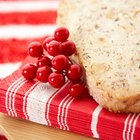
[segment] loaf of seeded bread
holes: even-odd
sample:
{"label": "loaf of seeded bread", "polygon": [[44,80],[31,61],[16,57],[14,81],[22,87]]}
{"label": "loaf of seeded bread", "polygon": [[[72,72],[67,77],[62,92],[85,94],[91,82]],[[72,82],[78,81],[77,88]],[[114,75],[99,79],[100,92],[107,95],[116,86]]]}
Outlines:
{"label": "loaf of seeded bread", "polygon": [[70,37],[76,44],[77,48],[77,52],[74,57],[74,58],[78,63],[82,64],[85,69],[87,84],[89,88],[90,94],[100,105],[109,110],[115,112],[131,112],[140,113],[140,4],[139,0],[62,0],[58,12],[58,24],[66,26],[70,31]]}

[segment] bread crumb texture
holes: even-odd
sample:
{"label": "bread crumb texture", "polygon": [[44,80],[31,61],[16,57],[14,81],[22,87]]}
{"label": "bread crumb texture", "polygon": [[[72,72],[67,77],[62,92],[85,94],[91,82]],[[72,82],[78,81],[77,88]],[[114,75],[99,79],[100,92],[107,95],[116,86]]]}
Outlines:
{"label": "bread crumb texture", "polygon": [[[109,110],[122,110],[129,106],[128,111],[132,112],[131,109],[131,105],[135,106],[135,107],[139,106],[138,112],[140,109],[140,47],[140,2],[137,0],[74,0],[63,0],[62,5],[60,5],[58,15],[58,23],[66,26],[69,28],[71,35],[71,39],[76,43],[77,49],[77,54],[76,56],[85,69],[86,73],[87,83],[90,89],[90,93],[98,103],[108,108],[112,108]],[[121,108],[117,104],[119,100],[122,103]]]}

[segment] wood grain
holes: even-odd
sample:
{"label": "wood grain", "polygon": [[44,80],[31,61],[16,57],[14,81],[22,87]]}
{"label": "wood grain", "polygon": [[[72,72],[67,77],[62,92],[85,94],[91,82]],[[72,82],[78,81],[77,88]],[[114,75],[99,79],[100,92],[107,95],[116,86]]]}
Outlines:
{"label": "wood grain", "polygon": [[86,137],[81,135],[69,132],[68,132],[61,130],[50,127],[45,126],[31,122],[19,119],[14,118],[4,115],[0,113],[0,134],[4,134],[8,139],[9,140],[95,140],[92,138]]}

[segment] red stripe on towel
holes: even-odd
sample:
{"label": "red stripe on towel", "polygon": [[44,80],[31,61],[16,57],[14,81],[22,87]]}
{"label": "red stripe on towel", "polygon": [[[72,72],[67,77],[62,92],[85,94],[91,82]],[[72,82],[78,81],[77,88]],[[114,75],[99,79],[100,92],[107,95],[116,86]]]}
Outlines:
{"label": "red stripe on towel", "polygon": [[56,19],[57,13],[56,11],[39,11],[35,12],[20,12],[10,13],[12,12],[8,13],[0,13],[0,25],[13,24],[34,24],[32,25],[39,24],[52,24],[56,23]]}

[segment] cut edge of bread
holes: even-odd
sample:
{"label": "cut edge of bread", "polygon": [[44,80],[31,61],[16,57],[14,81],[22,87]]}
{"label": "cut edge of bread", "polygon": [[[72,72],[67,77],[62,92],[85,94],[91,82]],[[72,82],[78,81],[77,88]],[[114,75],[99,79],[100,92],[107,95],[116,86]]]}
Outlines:
{"label": "cut edge of bread", "polygon": [[[89,89],[90,93],[90,94],[98,104],[112,112],[119,113],[140,113],[140,93],[134,94],[133,96],[123,97],[118,97],[112,96],[108,93],[106,92],[101,89],[97,89],[97,88],[90,84],[90,80],[89,77],[86,77],[87,85]],[[63,26],[68,27],[65,21],[67,20],[68,11],[67,6],[69,6],[67,2],[67,0],[62,0],[60,3],[58,10],[58,14],[57,23],[59,26]],[[81,65],[82,65],[82,61],[81,63],[78,53],[76,53],[72,58],[75,62],[80,64]],[[72,36],[71,38],[73,39]]]}

